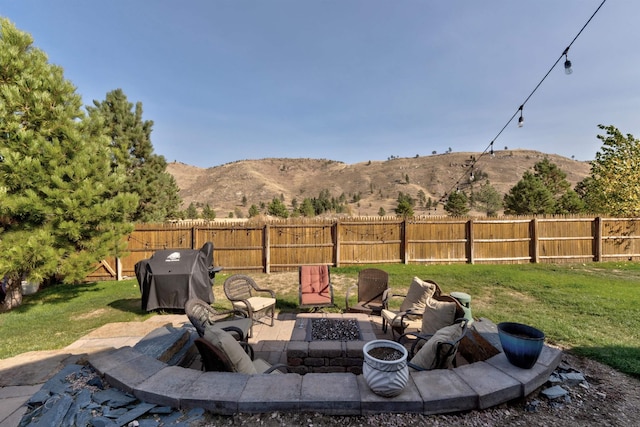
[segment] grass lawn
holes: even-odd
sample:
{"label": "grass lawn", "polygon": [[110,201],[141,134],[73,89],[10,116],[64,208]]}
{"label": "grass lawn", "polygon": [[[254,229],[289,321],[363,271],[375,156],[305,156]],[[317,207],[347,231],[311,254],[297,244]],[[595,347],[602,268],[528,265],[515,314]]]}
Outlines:
{"label": "grass lawn", "polygon": [[[514,265],[377,265],[390,274],[390,286],[398,293],[405,292],[414,276],[435,280],[445,293],[461,291],[472,295],[471,307],[475,318],[486,317],[494,322],[511,321],[529,324],[544,331],[548,342],[609,365],[623,372],[640,377],[640,263],[597,263],[562,265],[538,264]],[[154,315],[141,311],[138,283],[135,279],[117,282],[102,282],[77,285],[60,285],[44,289],[34,295],[25,296],[23,305],[12,312],[0,314],[0,358],[10,357],[27,351],[63,348],[104,323],[143,320]],[[297,306],[297,273],[251,274],[260,285],[276,290],[278,297],[278,308],[283,311],[294,311]],[[336,304],[344,309],[344,298],[348,285],[355,283],[358,271],[366,266],[331,268]],[[217,275],[214,290],[217,307],[230,307],[222,291],[222,284],[228,274]],[[278,281],[279,276],[287,279]]]}

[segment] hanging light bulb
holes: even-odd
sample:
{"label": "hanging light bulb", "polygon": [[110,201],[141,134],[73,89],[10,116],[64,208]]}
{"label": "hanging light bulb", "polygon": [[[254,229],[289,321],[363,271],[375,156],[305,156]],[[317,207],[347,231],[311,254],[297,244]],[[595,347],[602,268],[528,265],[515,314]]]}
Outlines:
{"label": "hanging light bulb", "polygon": [[520,113],[520,116],[518,120],[518,127],[523,127],[524,121],[522,113],[523,113],[523,105],[521,105],[519,109]]}
{"label": "hanging light bulb", "polygon": [[469,177],[469,181],[472,182],[474,181],[475,177],[473,171],[471,171]]}
{"label": "hanging light bulb", "polygon": [[573,70],[572,69],[572,64],[570,60],[568,60],[568,58],[566,54],[565,55],[565,60],[564,64],[565,74],[569,75],[572,74]]}
{"label": "hanging light bulb", "polygon": [[490,155],[491,157],[495,157],[494,149],[493,148],[494,142],[493,140],[490,144]]}

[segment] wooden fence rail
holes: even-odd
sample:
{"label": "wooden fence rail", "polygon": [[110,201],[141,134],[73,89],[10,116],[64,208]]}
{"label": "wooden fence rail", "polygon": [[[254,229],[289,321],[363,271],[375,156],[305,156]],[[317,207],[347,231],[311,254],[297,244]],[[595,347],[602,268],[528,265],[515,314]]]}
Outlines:
{"label": "wooden fence rail", "polygon": [[611,261],[640,259],[640,218],[565,217],[495,218],[435,218],[403,219],[393,218],[363,218],[359,219],[276,221],[261,223],[218,223],[138,225],[132,234],[128,236],[128,256],[103,260],[87,280],[101,280],[114,279],[119,275],[134,277],[134,266],[139,261],[150,257],[157,249],[197,249],[210,240],[214,245],[214,265],[223,267],[225,271],[242,272],[276,272],[296,269],[299,265],[326,264],[335,266],[394,263],[414,264],[493,263],[565,263]]}

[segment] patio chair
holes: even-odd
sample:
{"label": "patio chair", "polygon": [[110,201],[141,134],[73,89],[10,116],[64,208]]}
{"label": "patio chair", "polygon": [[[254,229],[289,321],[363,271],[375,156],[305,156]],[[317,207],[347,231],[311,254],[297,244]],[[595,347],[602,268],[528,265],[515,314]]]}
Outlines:
{"label": "patio chair", "polygon": [[457,366],[456,359],[457,352],[460,342],[465,335],[467,330],[468,320],[464,318],[459,318],[451,325],[446,326],[440,329],[434,334],[424,334],[412,332],[404,334],[398,338],[398,342],[405,338],[413,338],[413,342],[408,353],[408,366],[419,371],[438,369],[447,369]]}
{"label": "patio chair", "polygon": [[[388,273],[382,270],[374,268],[360,270],[358,277],[357,284],[350,286],[347,290],[345,301],[346,311],[351,312],[380,315],[383,305],[383,294],[388,288]],[[357,286],[357,304],[350,307],[349,303],[350,291]]]}
{"label": "patio chair", "polygon": [[215,326],[206,327],[204,336],[196,338],[194,342],[202,359],[202,366],[204,371],[235,372],[252,375],[257,374],[280,373],[279,369],[289,370],[287,366],[283,364],[271,365],[262,359],[254,359],[254,354],[253,350],[249,344],[236,341],[233,336],[227,332]]}
{"label": "patio chair", "polygon": [[317,311],[322,308],[334,306],[333,295],[333,287],[330,280],[330,273],[328,265],[299,266],[299,307],[305,309],[309,308]]}
{"label": "patio chair", "polygon": [[246,313],[237,310],[233,310],[218,312],[206,302],[197,298],[190,298],[185,305],[185,312],[191,323],[195,328],[200,337],[204,336],[205,326],[211,326],[215,324],[227,332],[232,332],[238,341],[246,341],[248,337],[248,333],[251,327],[252,320],[246,316]]}
{"label": "patio chair", "polygon": [[[412,323],[416,323],[421,320],[429,298],[441,294],[440,286],[435,282],[430,280],[422,280],[415,276],[406,295],[398,294],[392,294],[390,289],[385,290],[383,294],[383,306],[381,312],[383,332],[387,332],[388,327],[391,326],[392,335],[395,339],[395,334],[403,335],[408,326]],[[399,310],[393,310],[389,308],[389,303],[392,297],[403,297],[404,299],[401,304]]]}
{"label": "patio chair", "polygon": [[[232,302],[233,308],[246,313],[248,318],[252,320],[252,324],[249,330],[249,337],[253,337],[253,324],[257,321],[264,317],[270,317],[270,326],[274,326],[274,321],[276,298],[275,293],[271,290],[259,288],[255,281],[251,277],[240,274],[229,276],[225,281],[223,287],[226,297]],[[267,296],[258,296],[260,295],[269,295]]]}

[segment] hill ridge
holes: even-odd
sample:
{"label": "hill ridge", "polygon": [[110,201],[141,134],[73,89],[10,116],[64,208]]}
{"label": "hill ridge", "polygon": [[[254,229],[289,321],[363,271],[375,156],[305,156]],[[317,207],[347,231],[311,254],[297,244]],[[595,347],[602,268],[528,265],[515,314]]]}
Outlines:
{"label": "hill ridge", "polygon": [[[367,161],[351,164],[329,159],[291,158],[269,158],[253,160],[241,160],[207,168],[202,168],[179,162],[168,163],[167,170],[176,180],[185,209],[192,202],[198,206],[208,205],[217,212],[217,218],[227,218],[230,212],[238,212],[245,218],[252,203],[259,206],[261,202],[267,204],[275,197],[282,198],[289,209],[294,198],[300,203],[303,199],[317,197],[321,191],[328,190],[332,197],[346,196],[347,200],[353,200],[355,195],[359,195],[359,202],[349,203],[350,215],[369,216],[377,215],[381,207],[389,214],[394,212],[399,191],[415,197],[420,189],[435,202],[447,192],[457,187],[468,194],[472,188],[476,191],[487,179],[498,192],[504,194],[519,181],[526,170],[532,170],[533,165],[546,157],[568,175],[567,179],[573,186],[590,174],[590,163],[571,159],[559,155],[543,153],[534,150],[508,149],[496,151],[493,156],[476,152],[455,152],[407,158],[395,158],[384,161]],[[440,205],[437,210],[429,212],[434,215],[445,215],[444,211]],[[426,210],[416,206],[416,214],[426,214]],[[471,170],[478,179],[468,180]],[[243,196],[247,201],[243,206]]]}

